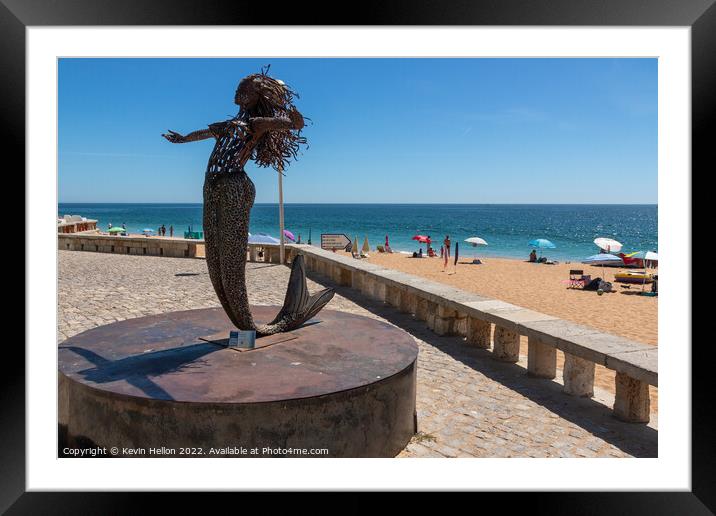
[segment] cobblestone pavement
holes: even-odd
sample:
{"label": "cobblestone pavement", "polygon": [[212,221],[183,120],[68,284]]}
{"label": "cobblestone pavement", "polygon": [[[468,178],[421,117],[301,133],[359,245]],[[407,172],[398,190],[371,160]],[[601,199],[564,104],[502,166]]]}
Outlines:
{"label": "cobblestone pavement", "polygon": [[[327,308],[373,317],[398,326],[412,335],[419,345],[417,403],[419,432],[398,457],[657,457],[657,434],[656,421],[647,426],[622,423],[611,416],[609,393],[597,392],[594,400],[578,399],[563,395],[559,382],[529,378],[525,375],[526,356],[517,364],[505,364],[492,360],[488,351],[472,348],[458,337],[440,337],[428,330],[424,323],[340,286]],[[125,319],[171,311],[218,306],[204,260],[63,251],[59,251],[59,341],[93,327]],[[251,304],[282,305],[289,274],[288,267],[251,262],[246,268]],[[328,280],[314,277],[308,286],[312,290],[331,284]]]}

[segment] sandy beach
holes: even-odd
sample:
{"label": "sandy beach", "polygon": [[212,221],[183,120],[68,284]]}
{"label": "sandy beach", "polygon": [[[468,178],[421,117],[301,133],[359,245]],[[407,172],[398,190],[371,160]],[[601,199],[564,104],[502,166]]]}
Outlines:
{"label": "sandy beach", "polygon": [[[658,345],[658,298],[636,295],[642,288],[638,285],[631,285],[629,289],[620,288],[620,283],[614,282],[614,274],[626,269],[591,266],[576,262],[551,265],[531,263],[515,259],[497,258],[483,258],[480,265],[470,264],[471,258],[459,259],[456,268],[452,264],[452,259],[444,272],[441,258],[426,258],[416,259],[400,253],[385,254],[372,252],[366,261],[446,284],[589,326],[637,341],[653,345]],[[600,277],[612,282],[616,292],[599,295],[595,292],[568,288],[569,269],[581,269],[593,278]],[[614,393],[614,373],[598,365],[596,375],[596,386]],[[657,389],[651,387],[652,411],[656,411],[658,404]],[[521,354],[527,355],[527,339],[522,337]],[[562,367],[563,355],[558,351],[558,368]]]}

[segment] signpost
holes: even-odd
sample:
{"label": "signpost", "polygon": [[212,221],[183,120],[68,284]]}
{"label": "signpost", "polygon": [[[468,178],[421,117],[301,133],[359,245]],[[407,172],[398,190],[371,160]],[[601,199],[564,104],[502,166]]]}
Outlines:
{"label": "signpost", "polygon": [[347,249],[351,245],[351,241],[349,237],[344,234],[321,234],[321,247],[322,249],[335,251],[337,249]]}
{"label": "signpost", "polygon": [[279,167],[278,174],[279,209],[280,229],[280,263],[283,264],[285,263],[285,252],[284,219],[283,199],[282,178],[283,176],[282,167]]}

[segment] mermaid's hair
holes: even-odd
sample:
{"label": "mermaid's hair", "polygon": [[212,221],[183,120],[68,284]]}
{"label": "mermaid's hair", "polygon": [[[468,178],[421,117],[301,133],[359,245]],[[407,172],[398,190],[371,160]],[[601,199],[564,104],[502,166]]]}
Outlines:
{"label": "mermaid's hair", "polygon": [[[257,74],[251,74],[240,81],[238,88],[239,94],[253,90],[257,93],[259,98],[248,114],[251,117],[289,118],[289,113],[297,110],[293,102],[294,98],[298,98],[297,94],[281,81],[268,76],[268,66]],[[272,130],[265,133],[260,139],[253,150],[251,158],[259,167],[271,167],[281,172],[289,165],[291,159],[297,159],[300,145],[307,145],[307,139],[300,135],[300,130]]]}

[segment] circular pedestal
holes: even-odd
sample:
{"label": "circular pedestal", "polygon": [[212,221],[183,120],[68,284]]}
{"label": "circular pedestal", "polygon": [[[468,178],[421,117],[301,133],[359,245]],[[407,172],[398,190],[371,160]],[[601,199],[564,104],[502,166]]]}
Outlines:
{"label": "circular pedestal", "polygon": [[[410,335],[392,326],[370,318],[327,310],[294,332],[257,339],[257,349],[243,350],[226,347],[222,336],[235,329],[220,307],[171,313],[128,320],[92,329],[64,341],[59,347],[59,405],[62,455],[64,447],[105,447],[108,455],[127,456],[239,457],[271,456],[394,457],[404,448],[416,430],[415,397],[417,346]],[[256,322],[269,322],[280,308],[257,306],[251,308]]]}

